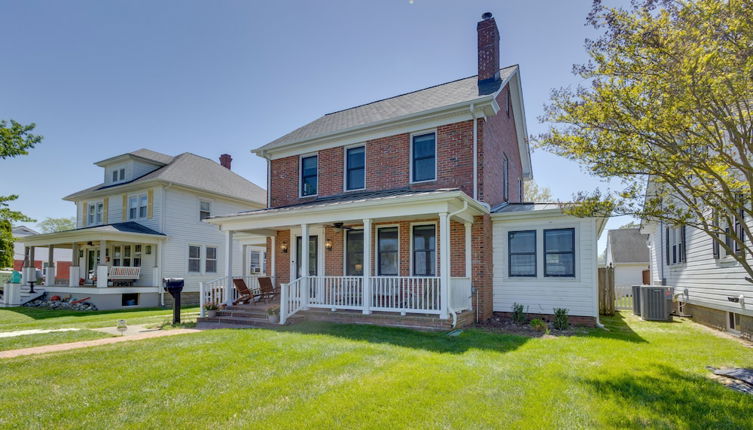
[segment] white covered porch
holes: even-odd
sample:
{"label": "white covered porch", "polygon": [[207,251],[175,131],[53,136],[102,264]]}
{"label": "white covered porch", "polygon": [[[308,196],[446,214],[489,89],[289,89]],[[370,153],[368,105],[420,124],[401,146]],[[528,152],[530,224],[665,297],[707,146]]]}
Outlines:
{"label": "white covered porch", "polygon": [[[246,234],[267,236],[273,273],[279,281],[280,324],[285,324],[288,319],[301,311],[313,309],[358,311],[365,315],[376,313],[434,315],[444,320],[455,319],[458,313],[472,309],[472,228],[474,217],[483,214],[487,209],[458,190],[440,190],[406,195],[276,209],[270,209],[210,219],[225,232],[225,247],[231,247],[234,241]],[[429,274],[413,274],[413,238],[403,238],[404,227],[394,227],[398,248],[412,248],[396,252],[400,270],[388,275],[382,274],[381,260],[378,229],[398,225],[408,225],[407,230],[411,232],[414,224],[435,225],[433,240],[437,243],[431,254],[436,266]],[[236,298],[231,279],[242,277],[232,272],[232,261],[226,261],[225,276],[202,286],[202,305],[207,302],[230,304]],[[345,262],[354,256],[346,255],[338,243],[352,231],[358,231],[362,242],[355,266]],[[451,238],[451,224],[462,233]],[[338,271],[339,264],[342,274],[332,275],[327,272]]]}

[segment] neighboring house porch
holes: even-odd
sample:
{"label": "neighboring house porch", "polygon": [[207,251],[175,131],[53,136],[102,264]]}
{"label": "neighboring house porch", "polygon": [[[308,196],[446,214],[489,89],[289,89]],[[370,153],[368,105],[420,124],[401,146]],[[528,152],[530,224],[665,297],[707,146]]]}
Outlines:
{"label": "neighboring house porch", "polygon": [[[335,313],[329,319],[352,318],[355,313],[365,316],[364,322],[376,318],[384,319],[386,314],[415,317],[428,316],[430,320],[455,321],[459,313],[472,311],[472,231],[480,216],[488,213],[488,208],[457,189],[429,191],[393,190],[386,192],[364,192],[285,207],[254,211],[207,220],[219,225],[226,235],[226,247],[232,246],[236,236],[247,234],[266,236],[271,272],[280,291],[280,323],[284,323],[299,312],[321,310]],[[202,303],[209,301],[230,305],[235,297],[231,280],[242,276],[231,271],[232,262],[226,262],[225,277],[202,285]]]}
{"label": "neighboring house porch", "polygon": [[72,262],[67,279],[55,279],[57,267],[52,260],[48,261],[43,282],[39,288],[49,295],[70,296],[74,299],[86,299],[99,307],[106,308],[125,306],[159,306],[161,293],[162,246],[167,236],[134,222],[124,222],[25,237],[24,284],[32,277],[36,248],[47,247],[50,257],[56,249],[70,249],[72,253]]}

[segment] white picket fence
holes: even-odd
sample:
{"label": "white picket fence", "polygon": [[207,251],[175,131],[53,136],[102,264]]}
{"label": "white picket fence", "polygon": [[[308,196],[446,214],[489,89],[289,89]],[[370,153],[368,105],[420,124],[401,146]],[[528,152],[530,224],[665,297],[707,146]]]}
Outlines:
{"label": "white picket fence", "polygon": [[622,310],[632,310],[633,306],[633,297],[632,286],[614,286],[615,296],[615,309]]}

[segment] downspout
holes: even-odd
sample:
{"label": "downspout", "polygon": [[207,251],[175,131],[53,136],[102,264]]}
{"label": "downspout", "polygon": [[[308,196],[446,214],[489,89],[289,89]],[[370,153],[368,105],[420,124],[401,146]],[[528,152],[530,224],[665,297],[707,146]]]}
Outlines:
{"label": "downspout", "polygon": [[[457,315],[456,311],[452,308],[451,303],[451,294],[448,294],[448,301],[447,305],[448,307],[448,311],[452,317],[452,328],[455,329],[457,322]],[[466,199],[462,202],[464,203],[462,208],[452,213],[448,214],[448,229],[452,221],[452,217],[461,213],[468,209],[468,203]],[[448,267],[449,275],[451,275],[451,256],[450,257]],[[451,280],[451,276],[446,277]],[[444,259],[449,256],[443,256]],[[448,289],[449,289],[450,285],[447,285]]]}
{"label": "downspout", "polygon": [[478,129],[477,120],[475,112],[475,107],[472,102],[470,106],[471,113],[473,120],[473,196],[474,200],[478,200],[478,134]]}

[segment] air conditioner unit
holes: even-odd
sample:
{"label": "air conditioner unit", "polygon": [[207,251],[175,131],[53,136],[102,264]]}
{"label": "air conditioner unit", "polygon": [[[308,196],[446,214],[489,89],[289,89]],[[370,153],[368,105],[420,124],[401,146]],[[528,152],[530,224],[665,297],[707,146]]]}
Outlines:
{"label": "air conditioner unit", "polygon": [[672,295],[673,287],[649,286],[642,286],[640,293],[640,306],[641,316],[644,320],[651,321],[671,321],[672,317],[671,313],[672,309]]}
{"label": "air conditioner unit", "polygon": [[641,315],[641,309],[640,294],[642,286],[640,285],[633,285],[632,287],[633,303],[633,311],[634,315],[639,316]]}

